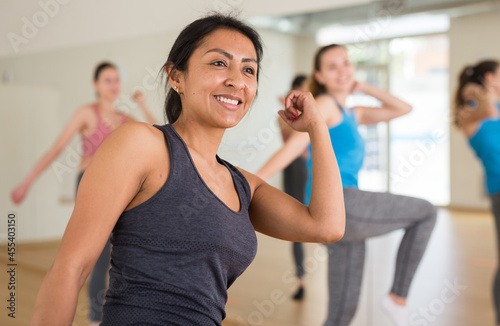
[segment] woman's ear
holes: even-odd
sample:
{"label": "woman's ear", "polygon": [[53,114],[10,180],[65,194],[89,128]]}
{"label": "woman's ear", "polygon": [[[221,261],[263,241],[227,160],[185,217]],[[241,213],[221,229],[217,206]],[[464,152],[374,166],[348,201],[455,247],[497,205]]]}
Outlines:
{"label": "woman's ear", "polygon": [[168,81],[172,88],[173,88],[179,84],[180,82],[180,71],[176,69],[175,68],[173,62],[168,62],[165,66],[165,72],[167,76],[168,80]]}
{"label": "woman's ear", "polygon": [[93,85],[96,96],[97,97],[99,97],[97,82],[98,81],[93,81]]}
{"label": "woman's ear", "polygon": [[487,86],[491,84],[494,80],[494,73],[490,72],[486,72],[488,73],[485,73],[484,78],[484,85]]}
{"label": "woman's ear", "polygon": [[322,77],[321,72],[317,71],[315,71],[314,74],[314,78],[320,85],[324,85],[324,81]]}

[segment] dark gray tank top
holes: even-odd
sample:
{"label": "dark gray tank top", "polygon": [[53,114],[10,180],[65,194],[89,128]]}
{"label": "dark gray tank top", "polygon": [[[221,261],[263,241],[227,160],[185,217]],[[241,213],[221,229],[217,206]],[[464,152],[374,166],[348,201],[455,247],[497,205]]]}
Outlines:
{"label": "dark gray tank top", "polygon": [[233,211],[220,200],[206,185],[196,168],[185,143],[172,126],[168,124],[163,126],[154,126],[164,133],[168,146],[170,158],[170,172],[167,180],[158,192],[145,202],[123,213],[119,218],[113,230],[111,241],[112,245],[110,279],[104,307],[102,325],[220,325],[225,316],[225,304],[227,300],[227,289],[248,266],[256,255],[257,243],[256,236],[248,214],[251,197],[251,190],[244,176],[234,167],[217,156],[218,162],[229,169],[240,200],[240,212]]}

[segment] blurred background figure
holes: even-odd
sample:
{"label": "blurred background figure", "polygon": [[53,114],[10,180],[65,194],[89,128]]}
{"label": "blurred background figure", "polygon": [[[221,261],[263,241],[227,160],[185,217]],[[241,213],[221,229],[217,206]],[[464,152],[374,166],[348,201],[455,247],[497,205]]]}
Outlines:
{"label": "blurred background figure", "polygon": [[[395,326],[408,326],[408,312],[406,308],[406,301],[412,280],[425,250],[436,220],[436,210],[432,204],[421,199],[387,193],[369,192],[358,189],[358,176],[365,154],[364,142],[358,131],[358,124],[371,125],[381,122],[386,122],[411,112],[411,106],[387,92],[366,83],[355,81],[354,76],[355,67],[350,61],[345,46],[334,44],[322,47],[317,51],[314,61],[314,70],[310,88],[313,94],[328,117],[331,139],[339,164],[343,183],[346,212],[346,232],[344,238],[337,244],[328,244],[329,261],[328,265],[329,285],[329,295],[328,314],[325,326],[346,326],[350,324],[357,309],[364,267],[366,239],[378,236],[403,228],[405,233],[399,246],[393,283],[390,291],[381,301],[382,306],[389,315]],[[360,92],[376,98],[380,103],[380,107],[362,107],[346,108],[347,97],[354,92]],[[308,182],[306,193],[306,203],[310,200],[311,188]]]}
{"label": "blurred background figure", "polygon": [[[497,240],[497,245],[500,232],[500,125],[499,112],[500,104],[498,100],[500,93],[500,80],[499,63],[495,60],[486,60],[471,66],[467,66],[461,71],[455,96],[455,103],[454,120],[455,124],[467,138],[469,143],[484,167],[486,186],[491,202],[491,208],[495,221]],[[500,272],[497,267],[493,288],[494,302],[496,313],[496,323],[500,326]],[[497,254],[500,254],[500,248],[497,248]]]}
{"label": "blurred background figure", "polygon": [[[388,193],[363,191],[358,188],[358,174],[365,156],[365,143],[358,130],[359,123],[368,125],[391,120],[411,112],[411,106],[385,91],[366,83],[355,81],[354,76],[355,66],[350,62],[345,46],[332,44],[319,48],[314,59],[314,69],[309,89],[314,96],[329,128],[330,138],[338,163],[343,185],[346,216],[346,229],[344,237],[337,243],[327,244],[328,252],[328,280],[329,292],[328,315],[324,326],[349,326],[357,309],[364,269],[365,253],[365,243],[367,239],[389,233],[399,229],[404,229],[405,233],[399,246],[393,283],[390,292],[382,298],[381,304],[396,326],[408,326],[408,312],[406,308],[406,299],[416,270],[424,253],[436,220],[436,209],[428,201],[411,197],[396,195]],[[310,148],[308,136],[293,131],[285,145],[257,172],[261,177],[268,178],[300,155],[300,149]],[[346,99],[352,92],[362,92],[375,98],[381,102],[380,107],[362,107],[346,108]],[[311,186],[312,172],[309,168],[306,189],[306,205],[310,202],[312,190]],[[312,167],[312,162],[308,159],[308,167]]]}
{"label": "blurred background figure", "polygon": [[[76,185],[76,191],[85,171],[98,147],[117,127],[128,121],[134,121],[135,119],[117,110],[115,104],[121,92],[121,83],[118,68],[111,62],[102,62],[94,69],[93,83],[97,98],[95,102],[80,107],[74,114],[50,149],[39,160],[19,185],[14,188],[11,193],[11,199],[16,204],[22,203],[28,193],[31,186],[42,173],[61,153],[78,132],[82,138],[82,153]],[[106,287],[107,274],[109,267],[111,245],[109,239],[95,266],[89,282],[89,299],[90,313],[89,317],[92,326],[96,325],[100,322]],[[132,96],[150,124],[156,124],[156,120],[146,105],[144,93],[137,92]]]}
{"label": "blurred background figure", "polygon": [[[305,196],[305,187],[307,179],[307,160],[308,154],[306,150],[305,152],[284,169],[283,175],[284,191],[300,202],[304,204]],[[293,255],[296,271],[296,275],[298,279],[298,288],[292,298],[295,300],[302,300],[305,293],[305,285],[304,276],[305,272],[304,267],[304,248],[302,243],[294,242],[293,245]],[[307,84],[307,76],[302,74],[295,76],[292,82],[291,89],[294,90],[308,91]],[[283,142],[286,142],[292,131],[292,129],[280,118],[277,119],[282,134]],[[280,102],[285,106],[285,101],[284,97],[280,97]]]}

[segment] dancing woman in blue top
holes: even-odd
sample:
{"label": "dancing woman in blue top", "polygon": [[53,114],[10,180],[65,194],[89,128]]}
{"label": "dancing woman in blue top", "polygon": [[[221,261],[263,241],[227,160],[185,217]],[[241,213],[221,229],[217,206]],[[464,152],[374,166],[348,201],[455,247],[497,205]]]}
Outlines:
{"label": "dancing woman in blue top", "polygon": [[[455,123],[462,131],[468,139],[471,146],[483,164],[486,177],[486,187],[490,196],[492,209],[495,218],[497,238],[500,232],[500,126],[498,98],[500,94],[500,74],[498,60],[480,61],[477,65],[465,67],[459,76],[459,84],[455,99]],[[497,270],[493,288],[496,313],[496,323],[500,326],[500,271]]]}
{"label": "dancing woman in blue top", "polygon": [[[348,326],[355,314],[360,291],[365,255],[365,239],[377,236],[399,229],[404,229],[405,233],[399,248],[393,285],[388,295],[383,298],[382,305],[397,326],[408,325],[408,318],[405,306],[410,285],[426,247],[436,219],[436,210],[429,202],[419,199],[391,194],[362,191],[357,188],[358,175],[364,156],[364,141],[357,129],[358,124],[375,124],[382,121],[388,121],[410,112],[411,106],[381,89],[354,80],[354,68],[348,57],[346,49],[342,46],[333,44],[319,49],[314,62],[314,73],[310,88],[327,123],[332,144],[339,165],[344,193],[346,216],[346,230],[343,239],[336,244],[328,246],[329,258],[329,304],[326,326]],[[281,150],[275,154],[257,174],[265,179],[280,170],[309,146],[309,139],[306,133],[294,132]],[[377,98],[382,103],[380,108],[365,107],[345,108],[346,97],[355,90]],[[311,202],[316,190],[312,188],[309,181],[306,187],[306,203]],[[313,177],[316,172],[309,171],[309,180]]]}

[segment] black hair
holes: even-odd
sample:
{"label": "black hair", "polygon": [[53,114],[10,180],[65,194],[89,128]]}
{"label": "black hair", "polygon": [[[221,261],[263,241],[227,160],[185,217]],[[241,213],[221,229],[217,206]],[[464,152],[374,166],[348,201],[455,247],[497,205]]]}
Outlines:
{"label": "black hair", "polygon": [[239,32],[250,39],[254,46],[256,51],[258,64],[256,76],[258,82],[259,71],[263,53],[263,48],[261,39],[259,35],[254,29],[243,22],[229,15],[225,15],[217,13],[199,19],[191,23],[182,30],[173,45],[168,56],[167,60],[161,69],[160,74],[165,73],[167,66],[173,65],[168,76],[166,77],[165,88],[166,97],[165,102],[165,113],[169,123],[174,123],[180,115],[182,110],[180,95],[170,87],[169,80],[170,76],[174,70],[181,71],[185,71],[189,60],[194,51],[199,47],[203,39],[211,33],[220,29],[227,29]]}
{"label": "black hair", "polygon": [[104,69],[110,68],[117,69],[117,67],[113,64],[109,62],[102,62],[95,68],[94,73],[94,81],[97,81],[101,73]]}
{"label": "black hair", "polygon": [[315,97],[322,93],[326,93],[326,89],[325,86],[321,84],[316,80],[314,72],[322,70],[321,69],[321,59],[324,53],[329,50],[332,49],[339,47],[346,48],[342,45],[336,44],[331,44],[322,47],[317,50],[314,60],[313,73],[311,77],[309,88],[313,96]]}
{"label": "black hair", "polygon": [[465,107],[465,99],[462,94],[465,86],[470,83],[477,84],[484,87],[484,83],[486,74],[490,73],[494,74],[497,70],[499,66],[499,62],[496,60],[485,60],[478,63],[474,66],[470,65],[465,67],[462,71],[459,76],[459,84],[455,96],[454,122],[456,126],[460,126],[459,116],[460,110]]}
{"label": "black hair", "polygon": [[302,74],[300,74],[295,77],[292,82],[291,89],[294,90],[300,88],[307,78],[307,76]]}

